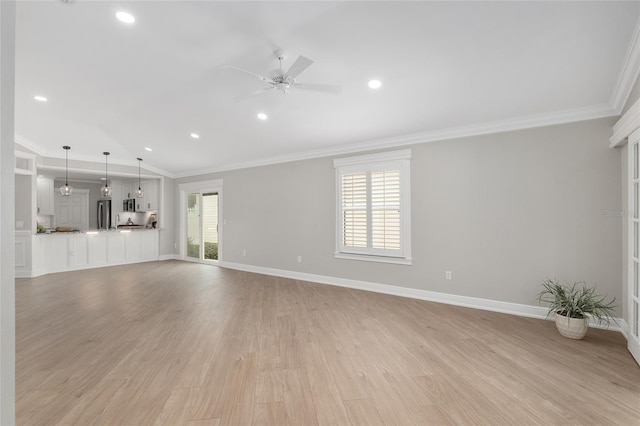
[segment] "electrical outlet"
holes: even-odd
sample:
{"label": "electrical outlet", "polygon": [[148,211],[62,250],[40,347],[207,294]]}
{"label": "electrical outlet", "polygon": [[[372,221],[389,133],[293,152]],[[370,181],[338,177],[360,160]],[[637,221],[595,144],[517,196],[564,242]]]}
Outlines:
{"label": "electrical outlet", "polygon": [[298,255],[300,256],[297,256],[297,263],[302,263],[302,256]]}
{"label": "electrical outlet", "polygon": [[177,243],[174,243],[174,249],[177,249]]}
{"label": "electrical outlet", "polygon": [[246,256],[246,250],[243,249],[242,251],[242,255],[245,256]]}
{"label": "electrical outlet", "polygon": [[452,280],[452,272],[450,271],[446,271],[445,274],[445,279],[448,280]]}

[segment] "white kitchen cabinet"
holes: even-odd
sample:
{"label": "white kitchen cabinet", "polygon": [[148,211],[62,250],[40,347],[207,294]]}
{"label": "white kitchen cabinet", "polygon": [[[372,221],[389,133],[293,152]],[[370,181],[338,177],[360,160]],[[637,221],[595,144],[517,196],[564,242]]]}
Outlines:
{"label": "white kitchen cabinet", "polygon": [[89,264],[88,247],[88,243],[87,238],[83,235],[71,235],[68,239],[69,261],[69,267],[73,269],[87,267]]}
{"label": "white kitchen cabinet", "polygon": [[65,235],[53,235],[45,239],[45,267],[48,272],[59,272],[68,270],[70,268],[69,261],[69,238]]}
{"label": "white kitchen cabinet", "polygon": [[87,235],[89,263],[90,265],[95,267],[99,266],[103,266],[108,264],[108,251],[107,238],[102,236],[98,234],[99,235]]}
{"label": "white kitchen cabinet", "polygon": [[144,192],[144,196],[141,201],[138,201],[141,208],[136,208],[137,210],[142,211],[157,210],[159,204],[158,200],[159,200],[158,188],[159,188],[158,180],[154,179],[150,179],[141,182],[141,187]]}
{"label": "white kitchen cabinet", "polygon": [[132,190],[132,185],[129,183],[121,183],[121,190],[122,198],[125,199],[133,198],[135,196],[134,195],[131,190]]}
{"label": "white kitchen cabinet", "polygon": [[137,262],[141,261],[141,255],[143,235],[145,232],[135,231],[137,232],[130,232],[125,234],[126,238],[126,260],[132,262]]}
{"label": "white kitchen cabinet", "polygon": [[125,263],[126,259],[126,241],[125,234],[121,233],[114,233],[113,235],[109,235],[107,239],[107,259],[110,264],[114,264]]}
{"label": "white kitchen cabinet", "polygon": [[134,184],[135,188],[133,196],[134,199],[135,197],[136,207],[136,211],[138,211],[143,212],[148,210],[146,200],[148,196],[147,195],[147,187],[146,182],[148,181],[143,181],[139,183],[140,187],[143,191],[143,197],[139,198],[135,195],[136,192],[138,188],[138,184],[137,182]]}
{"label": "white kitchen cabinet", "polygon": [[[159,254],[159,243],[158,231],[154,229],[147,230],[137,230],[129,232],[109,231],[94,233],[61,233],[32,235],[24,232],[24,239],[16,238],[16,251],[25,251],[24,255],[16,256],[16,275],[22,277],[33,277],[50,273],[140,262],[158,260]],[[29,263],[29,253],[32,259]]]}
{"label": "white kitchen cabinet", "polygon": [[[136,206],[135,208],[136,212],[141,212],[146,211],[146,205],[144,199],[144,197],[140,198],[134,196],[135,204],[136,202]],[[141,189],[145,190],[144,189],[143,185],[141,183]]]}
{"label": "white kitchen cabinet", "polygon": [[49,178],[41,177],[37,177],[37,214],[44,215],[54,215],[55,208],[54,205],[54,183],[53,179]]}
{"label": "white kitchen cabinet", "polygon": [[142,235],[141,248],[141,260],[146,261],[154,260],[158,260],[159,253],[158,242],[158,231],[146,231],[140,234]]}

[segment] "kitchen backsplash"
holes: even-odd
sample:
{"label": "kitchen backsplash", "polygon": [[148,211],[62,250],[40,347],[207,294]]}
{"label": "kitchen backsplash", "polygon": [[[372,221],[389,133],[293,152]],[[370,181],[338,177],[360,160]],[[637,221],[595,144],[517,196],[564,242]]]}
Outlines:
{"label": "kitchen backsplash", "polygon": [[52,216],[48,215],[37,215],[37,223],[42,226],[46,228],[51,228],[52,226]]}
{"label": "kitchen backsplash", "polygon": [[114,219],[117,225],[125,225],[130,218],[135,225],[146,225],[149,219],[152,214],[157,214],[157,211],[148,211],[146,212],[122,212],[114,214]]}

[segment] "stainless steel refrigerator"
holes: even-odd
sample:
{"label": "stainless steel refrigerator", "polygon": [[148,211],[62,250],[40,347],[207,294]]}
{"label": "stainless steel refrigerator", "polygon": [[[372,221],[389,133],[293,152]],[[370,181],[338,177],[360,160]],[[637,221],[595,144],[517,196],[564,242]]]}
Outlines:
{"label": "stainless steel refrigerator", "polygon": [[104,199],[106,200],[98,200],[97,205],[97,225],[98,229],[110,229],[112,221],[111,216],[111,200]]}

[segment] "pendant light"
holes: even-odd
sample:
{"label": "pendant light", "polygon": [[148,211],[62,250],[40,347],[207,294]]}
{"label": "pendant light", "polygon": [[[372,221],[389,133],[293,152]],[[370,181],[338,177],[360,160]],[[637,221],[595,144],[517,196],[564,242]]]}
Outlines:
{"label": "pendant light", "polygon": [[65,185],[61,187],[60,186],[60,191],[61,195],[66,196],[70,196],[72,193],[73,189],[72,187],[68,185],[68,150],[71,148],[68,146],[62,146],[65,151]]}
{"label": "pendant light", "polygon": [[139,185],[138,189],[136,193],[136,197],[138,198],[142,198],[144,194],[144,192],[141,188],[141,182],[140,173],[141,161],[144,161],[140,158],[137,158],[137,159],[139,163]]}
{"label": "pendant light", "polygon": [[108,152],[102,152],[105,156],[105,186],[101,188],[101,193],[102,197],[106,198],[111,197],[111,191],[112,193],[111,187],[108,186],[107,164],[107,160],[110,153]]}

